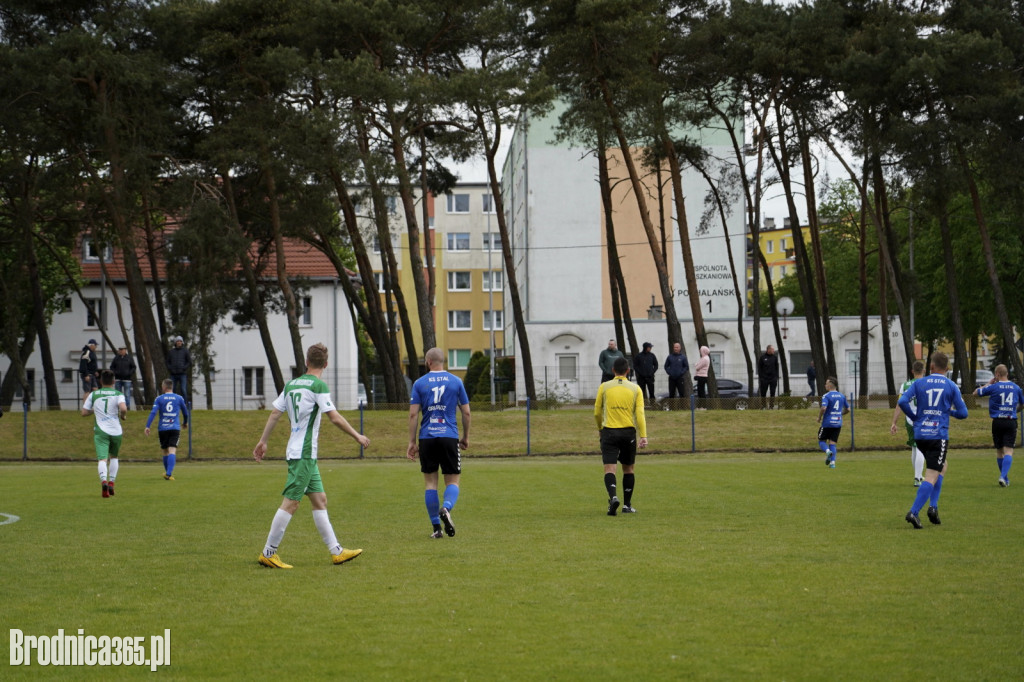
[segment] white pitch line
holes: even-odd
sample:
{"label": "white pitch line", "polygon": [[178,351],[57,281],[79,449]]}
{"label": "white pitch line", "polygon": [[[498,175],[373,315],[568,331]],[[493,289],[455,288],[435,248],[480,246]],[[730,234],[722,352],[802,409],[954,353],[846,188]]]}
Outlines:
{"label": "white pitch line", "polygon": [[5,519],[0,521],[0,525],[12,524],[20,520],[20,517],[13,515],[4,513],[0,513],[0,517],[5,517]]}

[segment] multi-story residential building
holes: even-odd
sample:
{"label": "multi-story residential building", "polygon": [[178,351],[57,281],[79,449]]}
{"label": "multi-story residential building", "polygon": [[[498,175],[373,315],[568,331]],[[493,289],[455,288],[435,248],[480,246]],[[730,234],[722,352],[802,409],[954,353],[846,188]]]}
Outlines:
{"label": "multi-story residential building", "polygon": [[[777,227],[774,218],[765,218],[763,227],[759,231],[759,243],[767,265],[772,283],[777,283],[788,275],[795,273],[796,262],[792,231],[789,218],[784,218],[782,227]],[[753,262],[752,254],[747,261],[747,271],[748,289],[753,286]],[[805,244],[809,246],[810,242],[809,226],[802,225],[801,230]],[[762,270],[760,278],[762,289],[766,289]]]}
{"label": "multi-story residential building", "polygon": [[[503,354],[505,321],[503,311],[504,273],[500,239],[492,196],[487,185],[480,183],[460,183],[448,194],[437,197],[427,195],[428,224],[426,243],[430,245],[436,281],[433,319],[437,346],[447,352],[447,369],[462,377],[473,353],[479,351],[489,354],[493,344],[497,356]],[[412,272],[408,267],[409,241],[404,218],[397,210],[392,210],[390,219],[392,242],[399,270],[398,285],[404,294],[416,344],[422,344],[422,337]],[[366,225],[368,243],[374,244],[371,260],[375,273],[375,287],[382,297],[386,296],[379,243],[372,236],[372,226]],[[399,334],[400,351],[404,359],[408,357],[403,336]],[[425,349],[417,345],[416,353],[421,362]],[[418,248],[426,261],[422,236]]]}
{"label": "multi-story residential building", "polygon": [[[594,152],[557,139],[554,129],[560,112],[557,108],[545,117],[521,119],[513,135],[503,170],[503,195],[536,382],[569,399],[594,397],[600,378],[597,363],[600,352],[615,335],[608,270],[608,245],[598,180],[598,164]],[[753,321],[745,311],[749,273],[745,251],[748,238],[741,199],[725,207],[725,223],[705,207],[715,206],[703,175],[691,169],[683,173],[686,222],[698,289],[689,292],[678,233],[680,212],[672,198],[667,173],[650,173],[641,180],[651,219],[663,248],[673,296],[666,302],[658,285],[649,241],[618,149],[605,151],[610,169],[617,249],[638,342],[651,341],[659,361],[669,352],[666,325],[659,311],[673,305],[682,327],[683,349],[692,363],[699,357],[690,297],[694,295],[701,311],[715,375],[747,382],[747,364],[739,334],[742,329],[752,355]],[[802,389],[810,348],[805,320],[790,317],[780,338],[775,339],[770,320],[760,323],[760,344],[785,348],[790,374]],[[852,386],[860,373],[859,318],[834,318],[832,325],[843,387]],[[790,231],[769,229],[761,233],[761,243],[776,278],[792,271]],[[732,159],[731,142],[721,130],[690,131],[708,149],[710,159]],[[876,322],[869,332],[871,359],[883,356]],[[871,386],[884,386],[884,367],[880,364],[869,367]],[[517,335],[509,325],[505,352],[516,356]],[[525,398],[521,362],[517,362],[517,398]],[[656,374],[656,391],[668,392],[664,373]],[[891,327],[891,344],[898,346],[900,329]]]}

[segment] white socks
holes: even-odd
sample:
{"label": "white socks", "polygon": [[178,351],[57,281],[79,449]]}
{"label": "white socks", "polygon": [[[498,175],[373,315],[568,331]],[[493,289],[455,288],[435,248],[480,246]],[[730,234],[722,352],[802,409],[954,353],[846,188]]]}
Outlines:
{"label": "white socks", "polygon": [[273,556],[277,551],[279,545],[285,533],[287,527],[293,516],[289,513],[279,508],[275,514],[263,553],[267,557]]}
{"label": "white socks", "polygon": [[915,445],[912,449],[912,459],[915,479],[923,479],[924,476],[925,460],[920,450]]}
{"label": "white socks", "polygon": [[119,460],[116,458],[110,458],[109,463],[109,471],[108,478],[109,482],[113,483],[116,479],[119,467]]}
{"label": "white socks", "polygon": [[328,513],[326,509],[314,510],[312,512],[314,522],[325,544],[332,555],[337,555],[341,553],[341,546],[338,542],[330,522]]}
{"label": "white socks", "polygon": [[101,482],[106,482],[108,473],[107,460],[98,460],[98,471]]}

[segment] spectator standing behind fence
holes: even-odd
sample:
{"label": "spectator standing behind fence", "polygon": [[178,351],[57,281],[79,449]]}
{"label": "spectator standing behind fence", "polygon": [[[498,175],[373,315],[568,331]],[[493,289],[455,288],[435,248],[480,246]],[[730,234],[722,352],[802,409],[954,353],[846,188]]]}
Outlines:
{"label": "spectator standing behind fence", "polygon": [[602,374],[602,383],[611,379],[615,376],[613,368],[614,361],[620,357],[624,357],[622,353],[617,348],[615,339],[609,339],[607,348],[600,353],[599,360],[599,364]]}
{"label": "spectator standing behind fence", "polygon": [[135,363],[127,353],[126,347],[119,347],[117,354],[111,362],[109,369],[113,372],[115,380],[114,388],[125,396],[126,405],[127,409],[131,410],[131,400],[133,376],[136,369]]}
{"label": "spectator standing behind fence", "polygon": [[668,375],[669,389],[669,398],[672,399],[678,397],[682,398],[686,397],[685,386],[685,376],[689,369],[687,358],[682,352],[680,343],[673,343],[672,352],[665,358],[664,369]]}
{"label": "spectator standing behind fence", "polygon": [[807,381],[810,389],[806,397],[811,397],[816,395],[816,371],[814,361],[811,360],[806,371]]}
{"label": "spectator standing behind fence", "polygon": [[80,358],[79,372],[81,380],[83,395],[83,402],[98,386],[98,364],[95,349],[98,342],[94,339],[90,339],[87,344],[83,346]]}
{"label": "spectator standing behind fence", "polygon": [[707,396],[706,387],[707,389],[708,375],[711,363],[710,358],[710,349],[706,346],[701,346],[699,350],[701,356],[694,366],[694,373],[696,382],[697,396],[700,401],[697,405],[702,409],[707,408],[703,401]]}
{"label": "spectator standing behind fence", "polygon": [[642,351],[633,358],[633,368],[636,376],[637,382],[648,401],[653,402],[655,398],[654,393],[654,376],[658,368],[658,361],[655,355],[651,351],[653,344],[649,342],[645,342],[642,347]]}
{"label": "spectator standing behind fence", "polygon": [[192,361],[189,350],[185,347],[181,336],[175,336],[172,346],[167,355],[167,367],[173,383],[173,391],[185,398],[187,404],[191,404],[190,395],[188,391],[188,376]]}
{"label": "spectator standing behind fence", "polygon": [[774,409],[774,399],[776,395],[779,371],[779,361],[773,345],[768,345],[765,352],[759,359],[757,364],[760,390],[760,396],[762,399],[762,409],[766,408],[763,400],[770,392],[770,397],[767,404],[767,409]]}

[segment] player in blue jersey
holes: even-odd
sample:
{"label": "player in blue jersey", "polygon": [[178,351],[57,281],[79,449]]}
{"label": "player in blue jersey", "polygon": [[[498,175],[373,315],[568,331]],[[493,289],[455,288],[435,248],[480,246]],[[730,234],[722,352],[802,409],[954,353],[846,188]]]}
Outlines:
{"label": "player in blue jersey", "polygon": [[173,392],[173,380],[165,378],[162,382],[163,393],[156,398],[146,424],[145,435],[150,436],[152,422],[159,415],[158,430],[161,449],[163,453],[164,476],[165,480],[174,480],[173,473],[176,461],[176,451],[180,438],[181,428],[188,428],[189,414],[186,402],[183,397]]}
{"label": "player in blue jersey", "polygon": [[992,435],[997,454],[997,461],[1000,471],[999,485],[1006,488],[1009,484],[1009,473],[1012,463],[1014,447],[1017,435],[1017,414],[1024,405],[1024,391],[1016,384],[1008,380],[1008,368],[1001,364],[994,368],[994,375],[989,384],[975,390],[977,396],[989,396],[989,412],[992,419]]}
{"label": "player in blue jersey", "polygon": [[[898,404],[905,414],[913,419],[915,442],[925,459],[925,479],[918,488],[914,503],[904,519],[916,529],[923,528],[918,515],[925,502],[930,503],[927,512],[929,521],[936,525],[941,523],[938,512],[938,501],[947,465],[949,418],[965,419],[969,414],[957,385],[947,377],[948,359],[944,353],[936,351],[930,356],[930,375],[915,381],[900,397]],[[912,406],[916,401],[916,409]]]}
{"label": "player in blue jersey", "polygon": [[[467,393],[460,378],[443,370],[444,354],[439,348],[430,348],[424,356],[429,372],[414,383],[410,402],[408,459],[415,460],[418,456],[425,483],[425,503],[433,528],[432,538],[442,538],[441,527],[449,537],[456,535],[450,512],[458,500],[461,469],[461,449],[467,449],[471,415]],[[445,484],[442,504],[438,496],[439,468],[443,475]],[[461,438],[457,424],[457,412],[461,412],[462,422]]]}
{"label": "player in blue jersey", "polygon": [[835,468],[835,462],[837,450],[837,443],[843,423],[843,416],[850,411],[848,402],[845,396],[837,390],[839,381],[834,377],[828,377],[825,386],[827,391],[822,397],[818,420],[820,425],[818,435],[819,446],[826,455],[825,464],[830,468]]}

